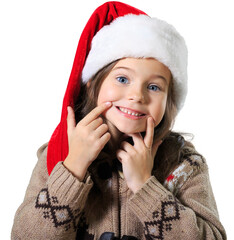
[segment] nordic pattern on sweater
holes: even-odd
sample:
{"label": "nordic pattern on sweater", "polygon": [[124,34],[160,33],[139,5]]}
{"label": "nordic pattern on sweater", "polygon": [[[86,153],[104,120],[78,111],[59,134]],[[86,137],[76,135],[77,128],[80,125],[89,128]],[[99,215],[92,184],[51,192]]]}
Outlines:
{"label": "nordic pattern on sweater", "polygon": [[38,195],[37,200],[36,198],[35,208],[42,209],[43,209],[43,217],[46,219],[50,219],[53,223],[55,228],[65,225],[65,229],[66,231],[71,228],[71,225],[75,231],[76,230],[78,225],[77,219],[79,219],[81,214],[80,210],[79,208],[73,211],[71,209],[68,205],[60,205],[58,200],[56,196],[50,196],[48,189],[49,188],[43,188]]}
{"label": "nordic pattern on sweater", "polygon": [[132,236],[132,239],[163,239],[167,240],[186,239],[226,239],[225,231],[219,220],[217,209],[209,181],[208,170],[205,160],[198,155],[192,155],[187,159],[183,159],[178,167],[174,169],[162,186],[153,175],[135,195],[128,188],[125,181],[115,173],[108,180],[102,180],[88,175],[84,183],[79,181],[59,162],[55,167],[52,174],[48,177],[46,166],[46,145],[39,150],[39,160],[31,178],[24,201],[16,213],[14,225],[12,229],[12,239],[46,239],[72,239],[89,239],[98,240],[106,232],[119,239],[128,239],[127,236]]}

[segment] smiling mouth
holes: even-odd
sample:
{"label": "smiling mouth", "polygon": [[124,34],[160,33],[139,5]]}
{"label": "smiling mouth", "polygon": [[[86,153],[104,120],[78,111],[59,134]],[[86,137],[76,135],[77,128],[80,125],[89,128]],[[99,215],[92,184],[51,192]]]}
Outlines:
{"label": "smiling mouth", "polygon": [[127,108],[119,107],[117,105],[117,109],[123,113],[127,114],[132,116],[139,117],[145,116],[145,114],[135,111],[132,110]]}

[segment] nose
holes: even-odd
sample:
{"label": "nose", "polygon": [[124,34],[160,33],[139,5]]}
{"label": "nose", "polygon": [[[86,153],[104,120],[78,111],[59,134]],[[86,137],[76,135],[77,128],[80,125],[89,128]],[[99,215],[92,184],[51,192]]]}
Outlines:
{"label": "nose", "polygon": [[129,87],[128,95],[127,97],[129,98],[127,99],[134,102],[145,103],[146,99],[144,91],[142,88],[143,87],[138,86],[140,87],[135,86],[130,88]]}

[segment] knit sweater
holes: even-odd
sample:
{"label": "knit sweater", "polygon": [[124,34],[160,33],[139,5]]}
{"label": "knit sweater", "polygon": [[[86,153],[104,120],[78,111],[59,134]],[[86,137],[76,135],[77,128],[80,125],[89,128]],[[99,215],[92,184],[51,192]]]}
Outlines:
{"label": "knit sweater", "polygon": [[145,239],[180,240],[184,239],[203,240],[226,239],[225,230],[220,222],[215,201],[209,179],[208,168],[205,159],[196,153],[182,160],[179,166],[173,170],[163,184],[159,183],[155,176],[150,177],[140,190],[134,194],[127,186],[123,176],[116,171],[112,171],[112,176],[102,179],[95,174],[87,173],[84,181],[82,183],[68,171],[61,161],[57,164],[50,175],[48,175],[46,163],[47,151],[47,143],[38,150],[38,161],[33,173],[23,202],[16,213],[12,230],[12,239],[16,240],[59,239],[99,240],[116,239]]}

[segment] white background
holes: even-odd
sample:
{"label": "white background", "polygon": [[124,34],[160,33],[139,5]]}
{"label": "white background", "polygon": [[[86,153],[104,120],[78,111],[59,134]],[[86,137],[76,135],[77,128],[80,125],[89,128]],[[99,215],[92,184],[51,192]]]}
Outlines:
{"label": "white background", "polygon": [[[14,0],[0,1],[0,106],[1,172],[0,176],[1,192],[0,204],[1,212],[1,239],[9,239],[15,211],[23,200],[24,194],[33,168],[37,161],[36,152],[40,145],[48,141],[53,131],[59,122],[63,96],[65,91],[80,34],[84,26],[94,9],[105,1],[98,0],[93,1],[55,0]],[[198,0],[194,1],[182,0],[126,0],[125,2],[143,10],[150,15],[163,19],[173,24],[186,40],[189,51],[189,91],[185,106],[178,116],[175,129],[180,131],[193,133],[195,137],[193,141],[197,149],[206,157],[210,171],[210,176],[220,215],[221,220],[226,229],[229,239],[234,239],[233,222],[233,166],[233,125],[234,121],[233,112],[234,93],[233,85],[234,43],[233,28],[234,18],[232,1]]]}

